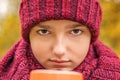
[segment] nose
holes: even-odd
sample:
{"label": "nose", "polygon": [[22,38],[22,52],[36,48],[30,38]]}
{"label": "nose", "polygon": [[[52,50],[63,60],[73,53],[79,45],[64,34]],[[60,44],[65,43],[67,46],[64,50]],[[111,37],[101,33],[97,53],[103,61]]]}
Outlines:
{"label": "nose", "polygon": [[53,47],[53,51],[54,55],[60,58],[66,53],[66,48],[65,44],[63,40],[58,40],[56,41],[55,42],[55,43]]}

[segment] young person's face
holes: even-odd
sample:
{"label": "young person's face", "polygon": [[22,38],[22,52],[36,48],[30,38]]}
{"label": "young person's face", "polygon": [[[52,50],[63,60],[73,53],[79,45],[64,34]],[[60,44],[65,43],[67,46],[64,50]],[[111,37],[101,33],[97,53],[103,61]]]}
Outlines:
{"label": "young person's face", "polygon": [[72,70],[82,63],[82,62],[85,58],[88,52],[91,38],[91,35],[89,29],[85,26],[81,25],[80,23],[67,20],[52,20],[48,21],[42,22],[36,26],[33,27],[30,33],[30,41],[32,50],[35,57],[38,60],[41,65],[47,69],[60,70]]}

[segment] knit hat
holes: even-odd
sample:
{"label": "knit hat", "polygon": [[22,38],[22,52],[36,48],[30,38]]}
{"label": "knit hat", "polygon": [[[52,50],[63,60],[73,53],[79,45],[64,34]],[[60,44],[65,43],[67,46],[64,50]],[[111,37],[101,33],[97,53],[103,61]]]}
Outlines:
{"label": "knit hat", "polygon": [[29,42],[29,34],[32,27],[39,23],[43,21],[50,20],[69,20],[76,21],[88,27],[92,35],[92,41],[95,41],[98,37],[100,29],[101,17],[101,9],[100,4],[98,0],[21,0],[19,15],[20,15],[21,24],[22,30],[21,28],[22,34],[22,36],[25,41]]}

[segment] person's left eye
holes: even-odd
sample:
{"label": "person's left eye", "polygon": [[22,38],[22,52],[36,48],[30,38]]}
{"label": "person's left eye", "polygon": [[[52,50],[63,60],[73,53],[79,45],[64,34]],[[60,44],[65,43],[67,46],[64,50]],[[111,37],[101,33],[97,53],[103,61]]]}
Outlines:
{"label": "person's left eye", "polygon": [[75,29],[71,31],[71,34],[75,35],[79,35],[83,32],[79,29]]}

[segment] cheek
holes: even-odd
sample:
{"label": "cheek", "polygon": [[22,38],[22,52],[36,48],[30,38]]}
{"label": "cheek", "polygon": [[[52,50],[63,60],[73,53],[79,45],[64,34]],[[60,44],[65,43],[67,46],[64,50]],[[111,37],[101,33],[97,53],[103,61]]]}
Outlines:
{"label": "cheek", "polygon": [[34,40],[36,41],[31,41],[31,47],[34,55],[37,60],[41,63],[43,62],[48,58],[49,54],[49,45],[48,45],[45,43],[38,40]]}
{"label": "cheek", "polygon": [[88,52],[90,43],[90,40],[80,40],[72,44],[71,45],[71,49],[73,54],[71,55],[74,56],[74,60],[79,63],[81,63],[85,58]]}
{"label": "cheek", "polygon": [[89,48],[88,46],[84,46],[80,45],[82,46],[77,46],[79,47],[74,49],[75,51],[73,55],[72,54],[72,58],[74,62],[76,67],[82,63],[85,59],[85,58],[87,55]]}
{"label": "cheek", "polygon": [[81,58],[81,57],[85,57],[87,55],[89,48],[89,44],[85,45],[81,43],[80,45],[76,45],[76,46],[72,48],[74,52],[74,55],[76,55],[76,57]]}

